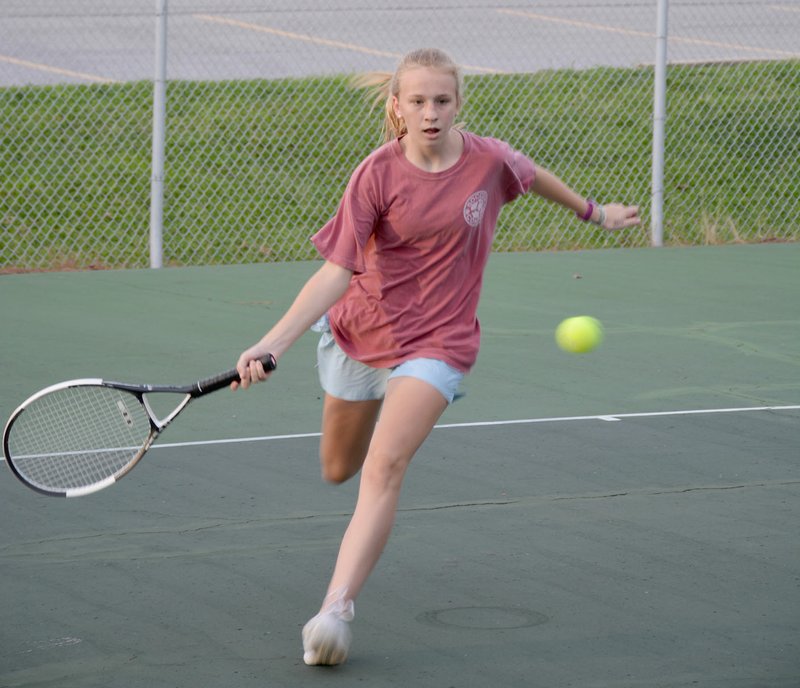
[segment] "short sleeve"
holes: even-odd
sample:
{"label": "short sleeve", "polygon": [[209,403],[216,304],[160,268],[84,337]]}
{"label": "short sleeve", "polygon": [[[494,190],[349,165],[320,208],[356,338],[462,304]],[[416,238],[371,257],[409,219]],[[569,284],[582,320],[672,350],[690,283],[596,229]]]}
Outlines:
{"label": "short sleeve", "polygon": [[505,157],[505,202],[509,202],[529,191],[535,179],[536,173],[535,165],[531,159],[518,151],[506,145],[504,153]]}
{"label": "short sleeve", "polygon": [[313,236],[311,240],[323,258],[357,273],[363,272],[365,268],[364,250],[376,227],[380,214],[376,186],[371,178],[369,165],[367,160],[352,175],[335,215]]}

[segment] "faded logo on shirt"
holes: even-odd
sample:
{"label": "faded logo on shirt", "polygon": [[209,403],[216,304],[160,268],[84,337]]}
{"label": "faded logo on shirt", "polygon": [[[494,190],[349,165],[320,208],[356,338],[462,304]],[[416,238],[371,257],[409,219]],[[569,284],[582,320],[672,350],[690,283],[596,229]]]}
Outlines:
{"label": "faded logo on shirt", "polygon": [[463,211],[464,218],[468,225],[472,227],[477,227],[480,223],[483,217],[487,205],[488,197],[488,193],[484,190],[480,190],[469,196],[465,203]]}

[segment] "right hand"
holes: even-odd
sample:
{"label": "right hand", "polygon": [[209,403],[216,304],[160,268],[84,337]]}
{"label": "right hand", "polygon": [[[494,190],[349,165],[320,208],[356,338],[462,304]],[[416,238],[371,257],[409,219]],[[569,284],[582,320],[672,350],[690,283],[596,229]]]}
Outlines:
{"label": "right hand", "polygon": [[246,390],[250,385],[267,380],[272,371],[266,371],[263,366],[260,359],[270,353],[269,347],[260,342],[249,348],[242,353],[237,361],[236,368],[239,374],[240,382],[231,382],[230,389],[235,392],[239,387]]}

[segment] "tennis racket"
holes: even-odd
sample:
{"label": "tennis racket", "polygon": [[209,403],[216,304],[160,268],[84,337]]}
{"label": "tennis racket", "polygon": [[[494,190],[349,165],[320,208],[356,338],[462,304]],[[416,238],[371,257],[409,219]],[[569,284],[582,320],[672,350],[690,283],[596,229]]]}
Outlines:
{"label": "tennis racket", "polygon": [[[25,485],[44,495],[66,497],[84,496],[110,486],[129,472],[140,460],[163,430],[195,399],[228,386],[231,382],[239,380],[238,371],[232,370],[183,386],[163,386],[123,383],[90,378],[65,381],[43,389],[33,395],[14,411],[6,424],[3,435],[3,450],[8,466]],[[152,394],[171,394],[181,397],[174,409],[163,418],[158,418],[147,397]],[[276,359],[270,354],[260,360],[266,370],[275,370]]]}

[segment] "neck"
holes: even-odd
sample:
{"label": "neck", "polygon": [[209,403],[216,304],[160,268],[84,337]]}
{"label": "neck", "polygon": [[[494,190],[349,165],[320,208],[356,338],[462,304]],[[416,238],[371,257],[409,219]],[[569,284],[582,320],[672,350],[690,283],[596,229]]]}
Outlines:
{"label": "neck", "polygon": [[428,172],[440,172],[448,169],[457,163],[462,153],[464,144],[462,135],[456,129],[450,129],[440,145],[421,145],[413,140],[407,135],[400,139],[400,144],[407,160],[417,167]]}

